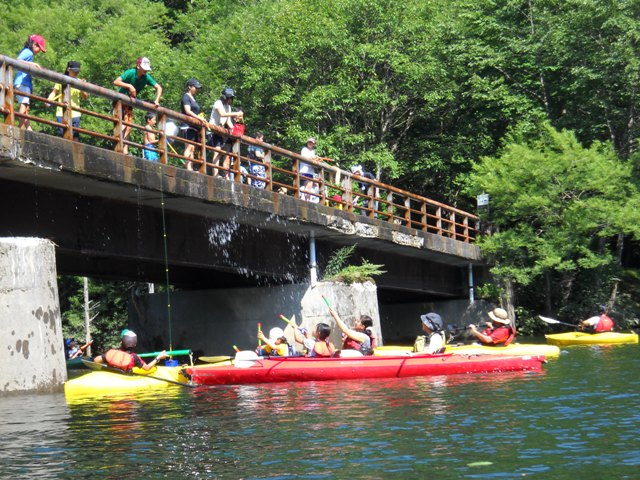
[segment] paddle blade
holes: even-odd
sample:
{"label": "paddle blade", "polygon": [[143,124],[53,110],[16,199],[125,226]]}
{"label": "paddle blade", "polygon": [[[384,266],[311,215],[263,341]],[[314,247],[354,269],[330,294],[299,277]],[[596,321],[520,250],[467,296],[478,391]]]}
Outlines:
{"label": "paddle blade", "polygon": [[550,324],[560,324],[563,323],[559,321],[554,319],[542,316],[543,315],[538,315],[539,318],[544,322]]}

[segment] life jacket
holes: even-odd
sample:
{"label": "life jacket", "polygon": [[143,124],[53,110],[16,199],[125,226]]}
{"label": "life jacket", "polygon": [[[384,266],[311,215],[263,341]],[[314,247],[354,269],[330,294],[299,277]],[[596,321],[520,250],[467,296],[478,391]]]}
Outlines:
{"label": "life jacket", "polygon": [[314,357],[322,357],[324,358],[333,357],[336,352],[336,350],[332,343],[327,340],[319,340],[315,342],[314,349]]}
{"label": "life jacket", "polygon": [[118,368],[124,371],[130,371],[134,367],[135,363],[135,358],[133,354],[129,352],[124,351],[120,349],[110,349],[104,354],[104,358],[109,366],[113,367]]}
{"label": "life jacket", "polygon": [[595,329],[595,333],[605,332],[612,331],[614,327],[614,323],[612,319],[608,316],[606,314],[602,314],[600,317]]}
{"label": "life jacket", "polygon": [[373,351],[371,344],[371,338],[367,334],[368,341],[361,343],[348,337],[344,340],[342,349],[351,349],[359,351],[364,355],[371,355]]}
{"label": "life jacket", "polygon": [[431,339],[434,335],[438,335],[441,336],[442,340],[442,347],[436,351],[433,352],[433,354],[437,354],[444,353],[446,349],[447,338],[445,332],[432,332],[429,336],[429,343],[431,343]]}
{"label": "life jacket", "polygon": [[372,328],[370,327],[369,327],[365,329],[365,333],[369,336],[370,340],[371,349],[372,353],[373,351],[376,346],[377,340]]}
{"label": "life jacket", "polygon": [[509,325],[510,333],[509,337],[507,339],[504,343],[504,344],[502,345],[507,346],[511,343],[512,343],[516,336],[516,332],[515,328],[512,327],[514,326]]}

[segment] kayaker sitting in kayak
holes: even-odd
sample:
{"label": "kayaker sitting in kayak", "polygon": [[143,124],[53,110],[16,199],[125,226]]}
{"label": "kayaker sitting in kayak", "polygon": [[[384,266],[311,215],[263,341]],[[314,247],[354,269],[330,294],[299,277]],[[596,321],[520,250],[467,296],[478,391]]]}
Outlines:
{"label": "kayaker sitting in kayak", "polygon": [[331,327],[324,323],[318,323],[315,328],[313,334],[305,329],[301,329],[298,327],[294,328],[295,340],[299,343],[303,344],[307,351],[306,356],[309,357],[319,357],[324,358],[333,357],[336,352],[335,346],[328,340],[331,333]]}
{"label": "kayaker sitting in kayak", "polygon": [[256,353],[261,356],[294,356],[295,354],[292,346],[288,343],[284,331],[278,327],[274,327],[269,331],[269,335],[268,339],[260,329],[258,332],[258,339],[264,342],[266,345],[260,346],[256,349]]}
{"label": "kayaker sitting in kayak", "polygon": [[473,335],[484,345],[497,345],[506,346],[510,344],[515,337],[515,329],[511,326],[511,322],[505,310],[501,308],[495,308],[494,310],[487,312],[492,321],[499,324],[495,329],[491,322],[487,322],[487,327],[482,332],[478,331],[476,326],[472,324],[468,327]]}
{"label": "kayaker sitting in kayak", "polygon": [[444,324],[440,315],[434,312],[430,312],[420,316],[422,329],[427,334],[419,337],[414,345],[414,351],[417,353],[427,353],[431,354],[444,353],[446,346],[446,338],[444,330]]}
{"label": "kayaker sitting in kayak", "polygon": [[137,336],[132,330],[124,329],[121,334],[121,345],[120,349],[110,349],[104,354],[94,358],[95,363],[106,364],[111,367],[117,368],[126,372],[130,371],[135,367],[141,368],[146,371],[158,365],[159,361],[168,357],[165,350],[161,351],[153,361],[146,363],[133,351],[137,344]]}
{"label": "kayaker sitting in kayak", "polygon": [[591,317],[587,319],[583,320],[579,322],[579,329],[592,333],[608,332],[613,330],[615,324],[611,318],[607,314],[607,309],[605,305],[600,305],[599,309],[600,311],[600,315]]}
{"label": "kayaker sitting in kayak", "polygon": [[329,312],[334,319],[337,325],[343,333],[343,341],[342,350],[352,350],[360,352],[363,355],[370,355],[374,352],[372,345],[373,341],[366,329],[372,327],[373,321],[370,317],[363,315],[354,321],[354,328],[349,328],[334,309],[330,307]]}

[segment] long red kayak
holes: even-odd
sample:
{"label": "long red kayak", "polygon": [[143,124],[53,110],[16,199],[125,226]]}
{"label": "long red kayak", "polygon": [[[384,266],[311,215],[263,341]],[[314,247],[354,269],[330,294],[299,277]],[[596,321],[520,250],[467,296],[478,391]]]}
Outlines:
{"label": "long red kayak", "polygon": [[516,371],[540,371],[545,356],[506,356],[496,355],[464,356],[447,354],[437,355],[421,354],[410,356],[335,358],[278,357],[258,358],[251,362],[243,362],[242,366],[226,365],[198,365],[186,368],[186,372],[191,376],[192,383],[202,385],[245,384],[280,382],[318,381],[366,378],[385,378],[497,372]]}

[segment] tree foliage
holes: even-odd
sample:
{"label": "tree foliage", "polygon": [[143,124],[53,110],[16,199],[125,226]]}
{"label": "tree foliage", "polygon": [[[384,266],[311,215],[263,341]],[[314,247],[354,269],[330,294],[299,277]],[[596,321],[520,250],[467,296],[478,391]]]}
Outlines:
{"label": "tree foliage", "polygon": [[[568,299],[576,296],[581,282],[597,271],[596,289],[623,275],[615,269],[616,242],[624,244],[637,223],[629,207],[615,208],[625,194],[634,202],[640,162],[636,141],[639,135],[640,67],[640,9],[636,0],[501,0],[407,0],[400,5],[386,0],[262,0],[258,1],[180,0],[22,1],[0,0],[4,15],[0,27],[0,53],[16,56],[28,34],[41,33],[47,40],[47,53],[35,59],[44,66],[61,72],[69,59],[83,62],[82,78],[111,89],[113,80],[139,56],[151,57],[154,77],[164,86],[163,105],[177,109],[187,78],[197,77],[204,86],[197,98],[206,113],[226,85],[237,91],[236,106],[245,110],[249,134],[261,129],[269,142],[297,151],[309,134],[318,137],[318,154],[335,158],[343,168],[358,162],[384,182],[466,209],[474,208],[471,194],[503,180],[517,202],[500,209],[493,191],[491,219],[500,229],[494,238],[483,241],[484,251],[500,260],[495,271],[529,289],[540,282],[548,308],[551,290]],[[522,155],[529,161],[511,174],[500,165]],[[110,105],[91,98],[92,107],[109,111]],[[580,156],[591,160],[569,165]],[[633,166],[636,179],[627,178]]]}
{"label": "tree foliage", "polygon": [[545,305],[556,310],[569,304],[583,304],[581,298],[586,292],[580,288],[581,281],[588,278],[594,289],[590,293],[589,302],[607,303],[611,294],[612,274],[619,268],[618,253],[608,242],[619,235],[627,235],[636,238],[640,235],[639,198],[630,163],[619,160],[610,146],[595,141],[589,148],[582,147],[572,132],[559,132],[546,124],[536,137],[528,140],[521,138],[508,143],[499,156],[484,158],[475,164],[470,179],[472,193],[490,193],[490,208],[481,218],[488,223],[491,233],[480,240],[482,252],[495,262],[492,271],[498,278],[510,280],[521,286],[543,285]]}

